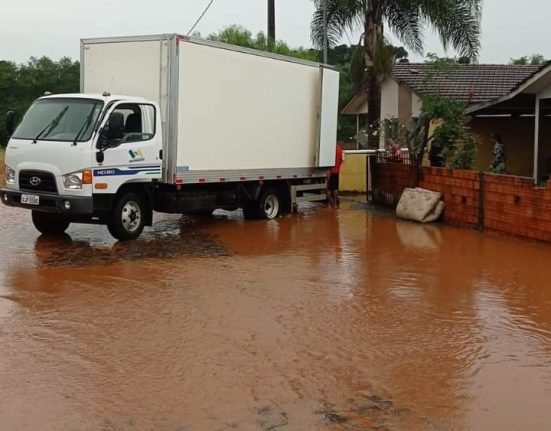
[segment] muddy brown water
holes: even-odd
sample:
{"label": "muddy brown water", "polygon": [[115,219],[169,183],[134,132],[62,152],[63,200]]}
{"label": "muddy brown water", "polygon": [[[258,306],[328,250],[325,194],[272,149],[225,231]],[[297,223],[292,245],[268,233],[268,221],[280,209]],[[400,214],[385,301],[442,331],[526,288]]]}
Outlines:
{"label": "muddy brown water", "polygon": [[194,222],[174,216],[157,216],[155,227],[134,243],[114,243],[103,226],[71,226],[66,237],[53,240],[37,236],[26,212],[0,206],[0,430],[440,430],[551,430],[551,246],[439,226],[421,226],[370,213],[361,204],[347,203],[339,212],[312,204],[293,216],[271,221],[245,222],[237,212]]}

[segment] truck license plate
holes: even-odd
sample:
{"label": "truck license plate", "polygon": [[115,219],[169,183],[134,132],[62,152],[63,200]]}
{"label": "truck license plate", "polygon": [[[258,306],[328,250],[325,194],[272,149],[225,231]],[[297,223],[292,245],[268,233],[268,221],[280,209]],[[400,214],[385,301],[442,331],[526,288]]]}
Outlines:
{"label": "truck license plate", "polygon": [[35,205],[39,205],[39,196],[37,195],[22,194],[21,197],[21,204]]}

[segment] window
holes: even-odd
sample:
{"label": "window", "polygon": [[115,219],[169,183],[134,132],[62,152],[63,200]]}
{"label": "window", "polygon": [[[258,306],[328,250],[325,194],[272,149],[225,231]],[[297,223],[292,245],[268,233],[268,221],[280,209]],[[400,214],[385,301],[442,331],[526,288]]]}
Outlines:
{"label": "window", "polygon": [[51,98],[37,100],[29,109],[12,137],[18,139],[49,141],[85,142],[90,139],[103,105],[103,101],[81,98]]}
{"label": "window", "polygon": [[121,144],[131,142],[137,142],[146,141],[152,139],[156,132],[156,126],[155,109],[152,105],[144,104],[120,104],[112,112],[122,114],[124,119],[124,129],[122,138],[120,141]]}

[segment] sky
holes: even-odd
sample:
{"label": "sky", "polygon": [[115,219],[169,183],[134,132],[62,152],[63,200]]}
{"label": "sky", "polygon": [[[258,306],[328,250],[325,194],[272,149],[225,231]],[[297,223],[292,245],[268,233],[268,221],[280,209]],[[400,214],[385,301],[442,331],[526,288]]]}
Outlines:
{"label": "sky", "polygon": [[[0,59],[22,62],[27,61],[30,56],[48,56],[55,59],[67,56],[77,60],[79,56],[79,42],[81,38],[164,33],[187,33],[210,0],[20,0],[5,2],[2,6],[2,24],[0,28]],[[482,48],[480,58],[480,63],[507,63],[512,58],[538,53],[551,59],[551,26],[548,21],[551,14],[551,0],[525,0],[526,7],[521,7],[518,2],[511,0],[484,0]],[[204,36],[218,31],[231,24],[241,24],[255,33],[266,30],[266,11],[267,0],[216,0],[196,29]],[[285,41],[292,47],[311,47],[309,26],[313,11],[313,0],[276,0],[276,37]],[[436,35],[429,30],[425,31],[425,53],[432,52],[442,55],[455,56],[453,51],[444,52]],[[353,32],[343,39],[344,43],[357,42],[360,32]],[[412,61],[422,60],[423,55],[409,55]]]}

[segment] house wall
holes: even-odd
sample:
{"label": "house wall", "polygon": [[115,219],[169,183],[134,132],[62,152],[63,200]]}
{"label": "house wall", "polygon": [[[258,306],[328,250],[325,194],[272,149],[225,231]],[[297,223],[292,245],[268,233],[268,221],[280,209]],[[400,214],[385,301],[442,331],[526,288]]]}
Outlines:
{"label": "house wall", "polygon": [[[527,176],[533,176],[534,145],[534,117],[474,117],[470,125],[471,130],[478,145],[476,160],[474,169],[478,171],[489,171],[493,156],[493,144],[490,136],[494,133],[501,134],[506,147],[507,159],[507,173],[512,175]],[[551,126],[544,135],[542,134],[543,139],[551,140]]]}
{"label": "house wall", "polygon": [[413,116],[418,116],[421,108],[421,101],[419,97],[413,93],[407,86],[398,84],[394,79],[387,79],[382,83],[381,116],[381,120],[394,118],[398,118],[401,122],[406,123],[410,121]]}
{"label": "house wall", "polygon": [[400,87],[398,83],[392,79],[388,79],[383,82],[382,86],[381,99],[381,120],[393,118],[398,118],[399,112],[399,99]]}
{"label": "house wall", "polygon": [[398,98],[398,115],[397,117],[401,123],[406,124],[411,120],[412,116],[412,93],[410,89],[403,85],[399,85]]}
{"label": "house wall", "polygon": [[422,105],[422,101],[420,97],[416,94],[412,92],[411,107],[411,112],[412,117],[419,117],[421,112]]}

